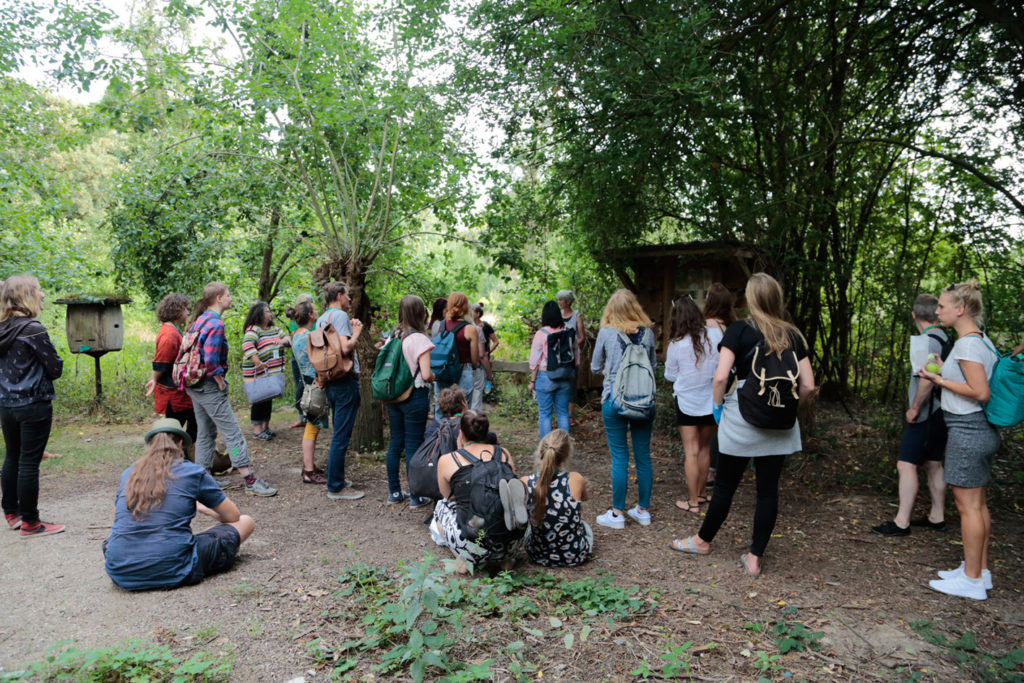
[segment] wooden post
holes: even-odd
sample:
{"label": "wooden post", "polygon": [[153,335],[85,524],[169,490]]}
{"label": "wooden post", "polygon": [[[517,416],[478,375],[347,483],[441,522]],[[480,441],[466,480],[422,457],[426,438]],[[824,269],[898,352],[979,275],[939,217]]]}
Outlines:
{"label": "wooden post", "polygon": [[94,356],[95,368],[95,387],[96,401],[101,403],[103,399],[102,390],[101,359],[100,355]]}

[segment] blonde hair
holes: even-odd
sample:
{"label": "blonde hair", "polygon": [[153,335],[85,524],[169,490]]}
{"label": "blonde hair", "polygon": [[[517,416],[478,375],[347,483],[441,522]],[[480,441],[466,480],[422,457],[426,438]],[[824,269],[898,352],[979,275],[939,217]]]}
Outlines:
{"label": "blonde hair", "polygon": [[467,317],[469,312],[469,302],[467,296],[461,292],[452,292],[447,298],[447,304],[445,312],[445,319],[456,320],[463,319],[472,322],[471,317]]}
{"label": "blonde hair", "polygon": [[31,275],[23,274],[14,276],[6,280],[0,290],[0,320],[4,320],[14,317],[24,317],[33,318],[37,316],[41,310],[40,285],[38,279]]}
{"label": "blonde hair", "polygon": [[555,429],[547,434],[541,441],[535,454],[538,462],[538,474],[533,494],[533,502],[532,521],[535,526],[539,526],[543,523],[547,510],[547,503],[550,483],[558,467],[568,460],[574,450],[574,443],[568,432],[562,429]]}
{"label": "blonde hair", "polygon": [[952,297],[956,305],[960,305],[964,307],[964,314],[980,324],[983,313],[983,308],[982,297],[980,289],[980,284],[977,279],[973,278],[967,281],[951,285],[944,290],[947,293]]}
{"label": "blonde hair", "polygon": [[157,433],[152,436],[144,454],[134,465],[124,487],[126,507],[131,512],[134,519],[139,520],[146,516],[150,510],[161,505],[166,496],[167,479],[174,477],[169,471],[176,460],[184,458],[181,439],[166,433]]}
{"label": "blonde hair", "polygon": [[613,293],[609,299],[603,311],[600,323],[602,327],[613,327],[627,334],[633,334],[641,327],[652,327],[653,323],[641,307],[635,295],[630,290],[623,288]]}
{"label": "blonde hair", "polygon": [[763,272],[752,274],[747,283],[745,293],[749,315],[756,328],[764,337],[770,352],[779,354],[792,347],[794,338],[799,338],[806,346],[806,341],[800,331],[791,323],[785,320],[784,298],[782,288],[773,277]]}

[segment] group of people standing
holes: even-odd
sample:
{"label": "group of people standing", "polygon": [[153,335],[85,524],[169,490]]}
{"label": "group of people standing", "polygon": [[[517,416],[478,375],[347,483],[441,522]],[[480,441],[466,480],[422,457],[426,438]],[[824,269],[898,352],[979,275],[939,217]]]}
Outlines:
{"label": "group of people standing", "polygon": [[[583,325],[567,289],[543,307],[541,329],[534,335],[529,363],[540,414],[535,472],[501,484],[507,527],[526,527],[502,543],[479,543],[457,519],[471,470],[479,462],[496,461],[516,471],[508,450],[499,446],[480,407],[494,375],[487,360],[499,339],[460,291],[434,302],[432,320],[420,296],[403,296],[391,340],[398,340],[414,384],[405,396],[386,404],[391,432],[386,463],[389,505],[407,501],[413,509],[432,502],[402,489],[401,469],[443,419],[459,422],[457,446],[436,461],[439,499],[430,529],[436,543],[449,547],[464,568],[485,564],[510,565],[521,546],[533,561],[550,566],[575,566],[593,552],[594,535],[581,510],[588,496],[585,478],[566,468],[574,449],[569,410],[574,382],[552,372],[550,337],[570,330],[570,363],[579,364]],[[256,524],[226,497],[211,471],[218,431],[226,441],[230,462],[242,474],[246,494],[272,497],[278,491],[255,475],[244,437],[227,398],[228,350],[223,315],[233,304],[227,285],[212,281],[192,308],[184,295],[170,293],[156,307],[161,326],[146,391],[163,417],[146,436],[146,454],[121,475],[111,536],[104,544],[107,571],[118,585],[131,589],[189,585],[228,567]],[[749,464],[757,475],[751,544],[739,560],[746,573],[759,575],[778,513],[780,476],[786,457],[802,449],[799,421],[764,427],[737,398],[747,382],[766,382],[757,356],[793,357],[793,400],[806,399],[815,389],[807,342],[785,314],[783,289],[770,275],[756,272],[745,287],[746,319],[735,320],[733,293],[716,282],[705,295],[703,310],[689,293],[674,298],[664,378],[672,384],[675,415],[685,453],[686,494],[675,507],[695,515],[708,505],[697,533],[670,543],[679,553],[705,555],[730,512],[735,493]],[[907,535],[911,526],[944,528],[944,483],[951,484],[961,519],[964,560],[929,584],[937,591],[982,600],[992,583],[987,564],[991,524],[985,496],[999,435],[982,411],[996,354],[979,325],[983,306],[976,280],[918,297],[911,314],[920,335],[927,335],[933,363],[912,376],[900,460],[900,506],[895,519],[873,529],[884,536]],[[346,285],[333,281],[324,288],[322,314],[310,296],[288,310],[292,329],[280,331],[266,302],[256,302],[246,315],[241,346],[243,381],[284,372],[284,347],[290,347],[298,392],[309,390],[318,375],[309,357],[309,333],[330,325],[340,336],[342,353],[352,359],[352,371],[323,385],[331,418],[302,416],[302,482],[325,486],[329,499],[356,500],[366,495],[345,478],[345,461],[360,398],[358,342],[364,326],[346,313],[351,299]],[[17,275],[0,287],[0,414],[6,446],[2,480],[4,520],[25,537],[63,532],[64,526],[41,521],[37,505],[39,466],[52,422],[53,380],[61,376],[62,362],[37,317],[45,297],[35,277]],[[623,396],[623,378],[652,377],[657,361],[653,324],[632,292],[623,288],[611,295],[602,313],[589,370],[602,376],[601,415],[611,463],[611,507],[595,519],[601,526],[623,530],[628,518],[643,526],[651,525],[653,396]],[[430,359],[437,335],[452,334],[461,369],[452,385],[439,382]],[[204,377],[191,387],[175,386],[171,371],[187,338],[200,348]],[[910,520],[919,466],[925,467],[933,502],[927,518]],[[250,414],[254,439],[272,440],[270,401],[254,402]],[[333,427],[326,470],[318,470],[313,456],[318,432]],[[198,511],[221,523],[194,537],[189,524]],[[637,476],[637,504],[628,508],[628,463],[631,449]],[[428,427],[432,389],[436,397],[435,421]],[[941,326],[955,330],[958,339],[951,346]],[[703,493],[713,483],[710,501]]]}

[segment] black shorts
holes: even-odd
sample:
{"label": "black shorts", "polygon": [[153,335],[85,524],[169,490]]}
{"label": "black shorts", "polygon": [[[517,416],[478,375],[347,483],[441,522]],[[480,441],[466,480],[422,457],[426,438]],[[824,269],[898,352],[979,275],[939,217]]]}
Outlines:
{"label": "black shorts", "polygon": [[941,461],[944,456],[947,438],[947,430],[942,410],[936,410],[926,421],[918,423],[909,423],[905,425],[900,444],[899,460],[920,466],[926,461]]}
{"label": "black shorts", "polygon": [[675,409],[676,419],[677,426],[692,426],[715,425],[714,416],[710,414],[699,416],[692,416],[684,413],[679,409],[677,401],[673,401]]}
{"label": "black shorts", "polygon": [[182,585],[192,585],[200,582],[204,578],[228,570],[233,566],[241,541],[238,531],[231,524],[220,524],[195,535],[197,562],[190,575]]}

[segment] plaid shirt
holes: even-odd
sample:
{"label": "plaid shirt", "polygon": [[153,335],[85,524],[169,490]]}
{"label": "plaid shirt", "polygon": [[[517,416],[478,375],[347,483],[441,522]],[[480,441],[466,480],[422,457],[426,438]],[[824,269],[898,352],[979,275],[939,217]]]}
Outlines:
{"label": "plaid shirt", "polygon": [[218,375],[225,375],[228,367],[228,348],[225,336],[225,326],[220,316],[212,310],[208,310],[201,315],[189,329],[189,331],[200,330],[198,343],[202,351],[202,360],[206,368],[206,377],[212,377]]}

